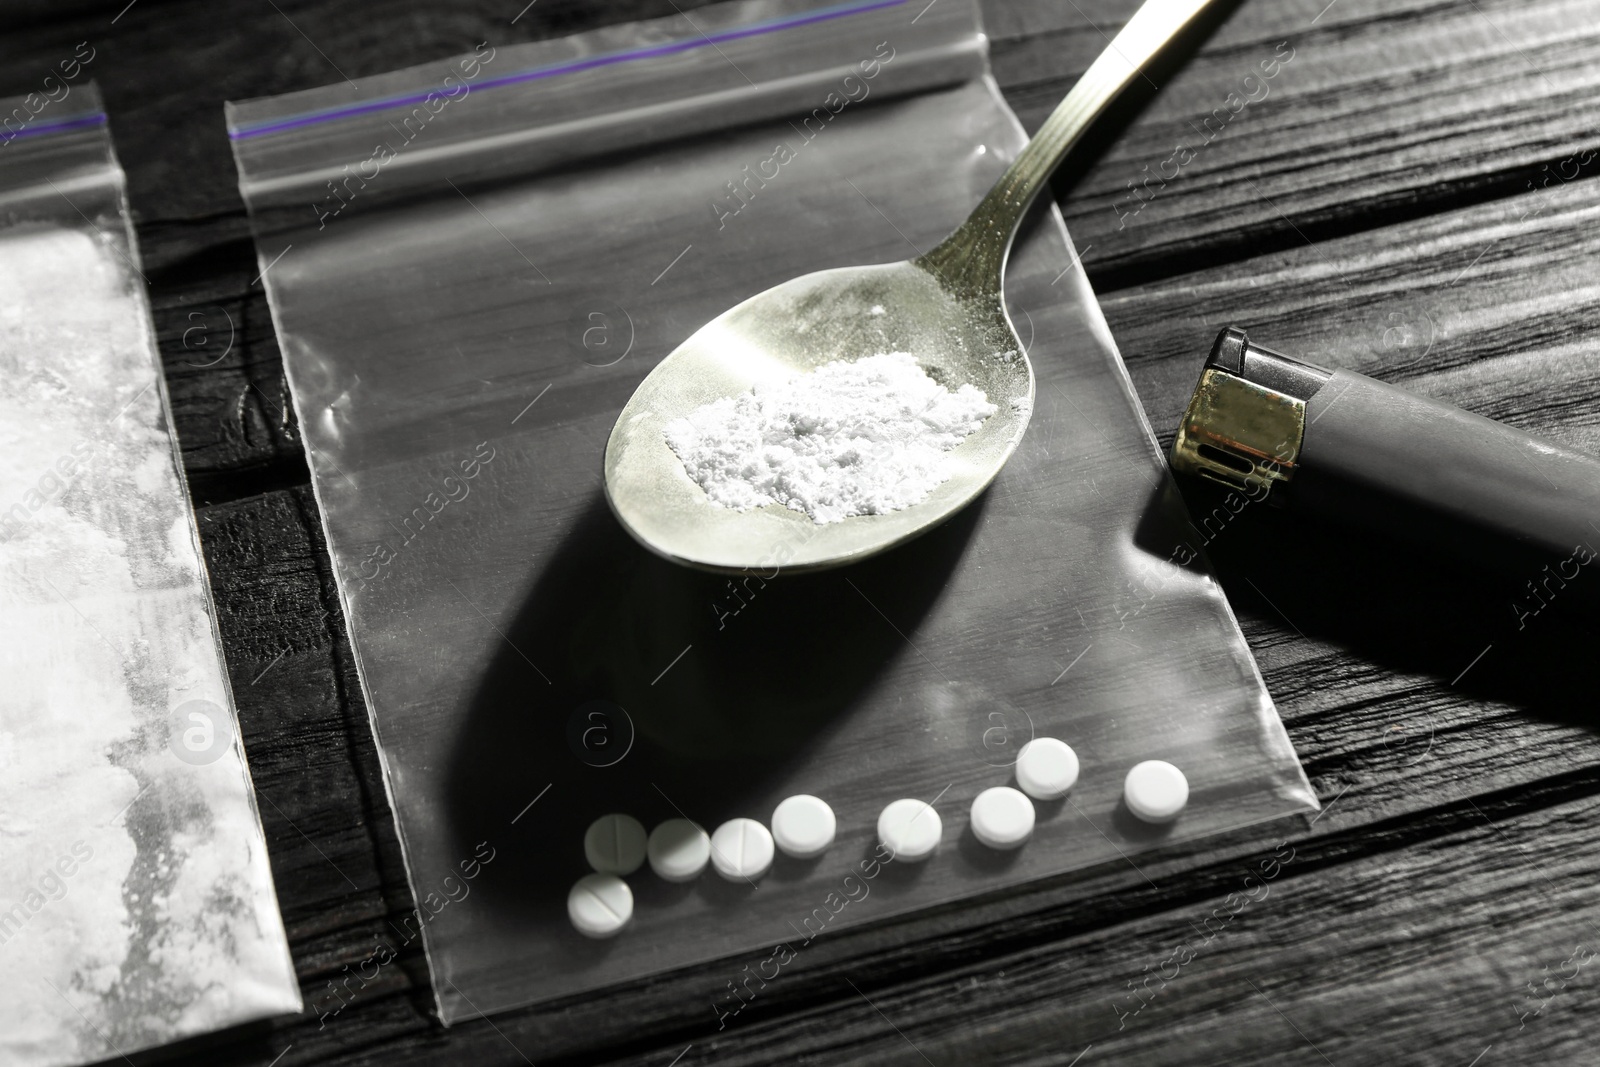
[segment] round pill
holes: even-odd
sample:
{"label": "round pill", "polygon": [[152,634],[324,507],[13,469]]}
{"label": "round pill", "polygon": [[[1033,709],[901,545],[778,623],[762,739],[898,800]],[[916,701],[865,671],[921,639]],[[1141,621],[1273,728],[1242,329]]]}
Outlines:
{"label": "round pill", "polygon": [[1188,783],[1182,772],[1172,764],[1157,759],[1137,763],[1127,774],[1124,786],[1124,799],[1130,811],[1141,820],[1152,823],[1165,823],[1175,818],[1185,806],[1188,798]]}
{"label": "round pill", "polygon": [[720,875],[731,881],[752,881],[759,878],[769,870],[774,857],[774,844],[772,834],[758,821],[746,818],[735,818],[724,823],[713,833],[710,843],[712,864]]}
{"label": "round pill", "polygon": [[612,937],[628,923],[633,913],[633,895],[628,885],[621,878],[611,874],[595,873],[581,878],[570,891],[567,904],[569,919],[576,930],[587,937],[601,939]]}
{"label": "round pill", "polygon": [[692,881],[703,871],[711,856],[711,840],[701,827],[689,820],[680,818],[664,821],[649,834],[647,849],[648,860],[653,871],[667,881],[677,883]]}
{"label": "round pill", "polygon": [[1075,784],[1079,774],[1079,760],[1073,749],[1062,741],[1049,737],[1039,737],[1027,743],[1019,753],[1014,769],[1020,791],[1037,800],[1053,800],[1064,796]]}
{"label": "round pill", "polygon": [[638,820],[629,815],[612,813],[596,819],[587,829],[584,840],[584,846],[587,862],[597,873],[627,875],[637,870],[645,860],[647,839],[645,829]]}
{"label": "round pill", "polygon": [[1035,821],[1035,811],[1031,800],[1021,792],[1008,786],[997,786],[982,791],[973,801],[970,813],[970,824],[974,834],[981,843],[993,849],[1008,850],[1021,846],[1031,835]]}
{"label": "round pill", "polygon": [[927,802],[912,798],[903,798],[890,803],[879,816],[877,829],[880,842],[891,851],[894,859],[910,862],[918,862],[928,857],[938,846],[942,833],[942,822],[936,810]]}
{"label": "round pill", "polygon": [[785,855],[797,859],[807,859],[819,855],[832,844],[836,833],[836,819],[830,805],[815,796],[802,794],[789,797],[780,803],[774,811],[771,822],[771,832],[777,846]]}

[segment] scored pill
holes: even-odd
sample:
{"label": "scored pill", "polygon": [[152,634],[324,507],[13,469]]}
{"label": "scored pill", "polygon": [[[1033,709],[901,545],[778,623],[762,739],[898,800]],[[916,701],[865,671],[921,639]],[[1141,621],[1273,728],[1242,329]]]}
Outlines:
{"label": "scored pill", "polygon": [[766,873],[771,866],[774,856],[774,841],[767,828],[757,821],[746,818],[735,818],[720,825],[711,837],[711,862],[719,874],[729,881],[754,881]]}
{"label": "scored pill", "polygon": [[631,874],[641,866],[646,858],[647,838],[643,825],[636,819],[626,814],[615,813],[601,816],[589,826],[584,839],[585,856],[590,866],[598,873],[624,875]]}
{"label": "scored pill", "polygon": [[612,937],[628,923],[633,913],[633,898],[631,890],[623,880],[615,875],[595,873],[581,878],[570,890],[567,905],[570,922],[578,932],[590,938],[601,939]]}
{"label": "scored pill", "polygon": [[833,843],[837,827],[835,816],[829,804],[814,796],[801,794],[789,797],[778,805],[772,816],[771,832],[778,849],[791,858],[808,859],[819,855]]}

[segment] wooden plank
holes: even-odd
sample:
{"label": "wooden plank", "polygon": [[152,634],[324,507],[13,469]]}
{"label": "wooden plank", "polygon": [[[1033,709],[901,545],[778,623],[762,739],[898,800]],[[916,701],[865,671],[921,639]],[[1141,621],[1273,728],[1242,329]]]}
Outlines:
{"label": "wooden plank", "polygon": [[1600,452],[1600,318],[1600,268],[1596,268],[1596,182],[1554,182],[1548,189],[1338,240],[1301,244],[1286,251],[1101,296],[1101,303],[1152,423],[1168,445],[1217,330],[1230,323],[1246,326],[1261,343],[1326,365],[1360,371],[1592,452]]}
{"label": "wooden plank", "polygon": [[[145,274],[151,279],[152,313],[175,423],[182,446],[191,494],[197,504],[212,503],[308,482],[309,476],[274,329],[263,291],[251,283],[258,268],[243,217],[234,217],[232,227],[175,223],[145,228]],[[206,244],[230,228],[239,232],[217,244]]]}
{"label": "wooden plank", "polygon": [[[1600,28],[1593,0],[1558,0],[1397,4],[1372,0],[1307,0],[1297,3],[1239,5],[1182,67],[1134,86],[1103,129],[1055,180],[1069,225],[1099,292],[1170,274],[1521,191],[1559,171],[1568,177],[1600,171],[1600,136],[1587,111],[1600,79]],[[1031,130],[1044,119],[1115,25],[1089,28],[1072,7],[1029,2],[1007,9],[1005,31],[1023,35],[1016,43],[996,43],[993,66],[1008,99]]]}
{"label": "wooden plank", "polygon": [[[1410,1064],[1591,1063],[1594,1050],[1580,1019],[1593,1008],[1600,974],[1600,894],[1588,874],[1600,860],[1600,799],[1588,795],[1505,819],[1489,799],[1442,814],[1441,835],[1334,866],[1303,840],[1267,848],[1236,863],[1226,886],[1210,896],[1109,928],[1079,927],[1070,934],[972,965],[886,985],[859,973],[835,1000],[776,1026],[758,1026],[697,1041],[681,1064],[948,1064],[1138,1063],[1145,1064],[1405,1063]],[[661,1065],[684,1048],[680,1039],[605,1062]]]}

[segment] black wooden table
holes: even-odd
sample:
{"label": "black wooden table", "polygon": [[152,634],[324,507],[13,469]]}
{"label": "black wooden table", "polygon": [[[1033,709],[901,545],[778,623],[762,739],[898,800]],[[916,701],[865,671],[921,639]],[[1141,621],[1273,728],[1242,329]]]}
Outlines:
{"label": "black wooden table", "polygon": [[[380,7],[278,0],[23,0],[5,5],[0,94],[26,93],[86,39],[130,186],[172,396],[286,922],[309,1011],[176,1050],[182,1062],[271,1064],[522,1063],[741,1064],[782,1063],[1478,1064],[1599,1062],[1600,930],[1600,762],[1593,624],[1561,603],[1519,619],[1509,586],[1423,553],[1368,543],[1258,508],[1219,528],[1208,547],[1325,810],[1317,819],[1173,850],[1090,875],[816,943],[809,970],[772,986],[722,1031],[708,1004],[724,976],[707,969],[444,1030],[429,1018],[426,965],[415,950],[344,1000],[332,991],[411,904],[379,772],[224,133],[221,102],[354,78],[464,51],[673,12],[673,0],[401,1]],[[1600,453],[1600,3],[1581,0],[1246,0],[1225,7],[1204,36],[1133,90],[1056,180],[1058,197],[1150,418],[1168,446],[1210,337],[1233,321],[1270,346],[1369,374]],[[1026,124],[1035,128],[1133,8],[1134,0],[994,0],[986,5],[996,78]],[[1271,58],[1281,67],[1269,84],[1246,77]]]}

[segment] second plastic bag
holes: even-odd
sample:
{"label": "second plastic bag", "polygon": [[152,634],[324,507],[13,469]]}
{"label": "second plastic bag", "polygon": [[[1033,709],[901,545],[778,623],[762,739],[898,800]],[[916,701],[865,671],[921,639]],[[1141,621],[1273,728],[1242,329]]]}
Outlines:
{"label": "second plastic bag", "polygon": [[[800,951],[814,936],[1316,806],[1221,591],[1189,548],[1162,460],[1055,207],[1036,209],[1012,256],[1007,289],[1039,381],[1027,437],[990,491],[944,526],[878,559],[825,574],[706,576],[652,557],[621,530],[603,499],[602,453],[615,417],[648,370],[700,325],[747,296],[809,270],[906,258],[929,248],[963,218],[1026,139],[987,72],[986,42],[971,4],[883,2],[818,7],[750,2],[459,59],[348,85],[230,106],[230,132],[418,907],[398,941],[424,938],[445,1021],[579,992],[737,952]],[[687,885],[633,872],[634,918],[614,940],[591,942],[568,925],[567,891],[585,872],[584,827],[610,811],[714,826],[735,815],[764,820],[792,793],[820,795],[838,813],[839,839],[819,860],[780,862],[755,885],[707,872]],[[965,812],[980,790],[1009,782],[1017,748],[1036,734],[1064,738],[1082,756],[1082,777],[1068,799],[1040,804],[1034,839],[1017,852],[995,854],[972,839]],[[1132,764],[1156,757],[1182,766],[1193,793],[1175,824],[1151,829],[1121,807],[1121,781]],[[903,796],[932,802],[945,825],[941,848],[919,867],[878,856],[875,825],[883,805]]]}

